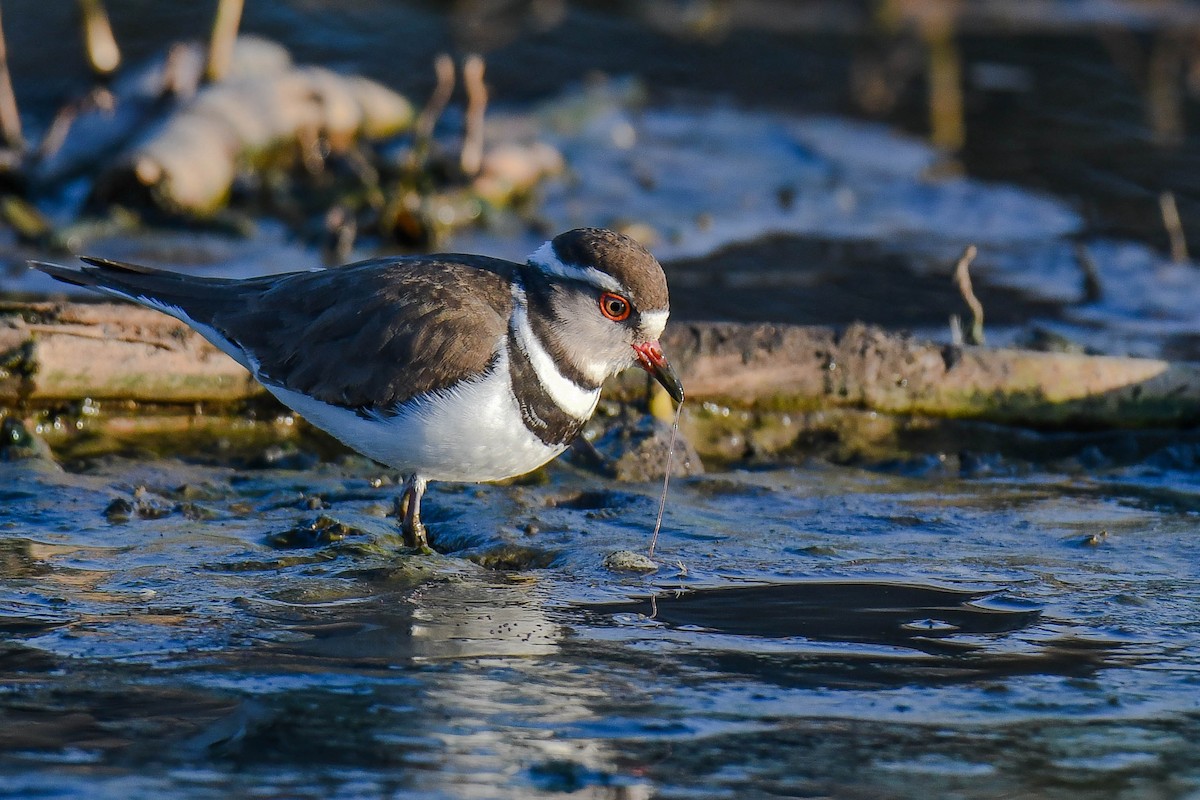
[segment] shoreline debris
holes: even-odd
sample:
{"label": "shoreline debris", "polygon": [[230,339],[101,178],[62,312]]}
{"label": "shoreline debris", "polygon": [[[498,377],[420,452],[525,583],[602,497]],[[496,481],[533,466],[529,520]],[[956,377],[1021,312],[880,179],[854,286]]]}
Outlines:
{"label": "shoreline debris", "polygon": [[488,97],[482,57],[468,56],[461,67],[467,103],[461,132],[436,130],[453,93],[457,69],[448,54],[436,59],[437,87],[419,115],[407,97],[369,78],[295,63],[283,45],[250,35],[236,36],[242,2],[231,0],[223,4],[210,41],[178,43],[149,63],[114,76],[110,83],[66,104],[49,124],[40,146],[27,153],[16,150],[11,171],[23,188],[6,193],[34,211],[40,205],[78,204],[78,217],[63,225],[23,225],[22,238],[54,250],[81,246],[81,232],[115,217],[136,219],[136,224],[207,226],[236,233],[253,230],[252,220],[264,215],[278,218],[306,242],[330,235],[328,220],[336,218],[334,250],[349,251],[359,236],[402,245],[429,246],[448,231],[488,222],[498,211],[524,211],[522,201],[544,180],[564,171],[563,156],[539,138],[484,137]]}

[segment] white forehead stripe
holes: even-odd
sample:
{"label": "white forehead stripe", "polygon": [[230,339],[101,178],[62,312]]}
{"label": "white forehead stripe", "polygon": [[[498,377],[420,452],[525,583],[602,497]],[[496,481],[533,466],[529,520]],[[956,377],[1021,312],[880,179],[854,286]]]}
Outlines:
{"label": "white forehead stripe", "polygon": [[626,291],[615,278],[593,267],[585,267],[562,263],[555,253],[551,242],[548,241],[529,257],[528,263],[550,276],[586,282],[603,290],[618,292]]}
{"label": "white forehead stripe", "polygon": [[577,419],[587,420],[596,408],[600,393],[599,389],[590,390],[580,386],[562,374],[551,357],[532,330],[528,317],[524,293],[514,289],[514,307],[510,323],[516,335],[516,343],[528,358],[541,384],[557,406]]}
{"label": "white forehead stripe", "polygon": [[641,312],[641,325],[643,333],[650,339],[658,339],[664,330],[669,314],[667,310],[661,311]]}

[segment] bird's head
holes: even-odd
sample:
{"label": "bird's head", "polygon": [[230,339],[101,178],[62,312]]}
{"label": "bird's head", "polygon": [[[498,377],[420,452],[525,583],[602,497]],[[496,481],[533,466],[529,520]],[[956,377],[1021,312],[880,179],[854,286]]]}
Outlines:
{"label": "bird's head", "polygon": [[538,249],[527,261],[535,280],[539,280],[557,324],[556,336],[572,358],[596,384],[630,366],[639,365],[655,378],[677,402],[683,401],[683,385],[667,360],[658,341],[669,316],[669,301],[665,274],[660,264],[644,247],[631,238],[607,229],[583,228],[562,233]]}

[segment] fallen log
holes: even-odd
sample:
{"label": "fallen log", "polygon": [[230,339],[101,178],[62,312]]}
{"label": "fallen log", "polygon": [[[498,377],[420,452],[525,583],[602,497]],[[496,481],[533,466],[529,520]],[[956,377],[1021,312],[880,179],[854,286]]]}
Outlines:
{"label": "fallen log", "polygon": [[[198,42],[178,44],[162,55],[139,67],[125,71],[114,80],[106,103],[88,102],[69,111],[56,122],[55,136],[49,138],[53,146],[44,144],[39,158],[33,166],[30,177],[38,186],[54,185],[94,169],[112,157],[155,120],[193,96],[202,81],[205,60],[203,49]],[[291,56],[281,45],[260,38],[247,36],[240,38],[234,48],[226,79],[232,82],[273,79],[292,69]]]}
{"label": "fallen log", "polygon": [[854,408],[888,413],[1021,424],[1039,427],[1126,428],[1185,425],[1200,422],[1200,364],[1150,359],[937,344],[858,323],[840,332],[830,328],[763,324],[691,323],[673,326],[664,338],[664,347],[677,364],[690,397],[751,408],[810,410],[821,408]]}
{"label": "fallen log", "polygon": [[158,312],[126,304],[0,304],[0,407],[43,407],[75,400],[127,400],[156,404],[231,403],[253,397],[263,391],[244,369],[181,322]]}
{"label": "fallen log", "polygon": [[311,65],[247,76],[204,86],[146,132],[99,177],[92,198],[100,204],[122,199],[133,186],[145,187],[155,204],[167,211],[197,218],[210,217],[225,206],[239,170],[249,163],[267,163],[282,152],[292,159],[321,138],[335,151],[347,150],[357,138],[383,139],[409,128],[415,116],[409,101],[381,84],[359,76],[346,76]]}
{"label": "fallen log", "polygon": [[[729,323],[674,323],[662,340],[682,378],[693,410],[698,402],[759,411],[801,411],[848,409],[1061,428],[1127,428],[1188,425],[1200,422],[1200,365],[1148,359],[941,345],[859,324],[842,331],[822,327]],[[264,394],[246,371],[181,322],[156,312],[124,304],[12,303],[0,306],[0,408],[43,408],[84,398],[162,404],[230,404]],[[640,373],[631,370],[607,388],[608,397],[629,401],[645,398],[647,383]]]}

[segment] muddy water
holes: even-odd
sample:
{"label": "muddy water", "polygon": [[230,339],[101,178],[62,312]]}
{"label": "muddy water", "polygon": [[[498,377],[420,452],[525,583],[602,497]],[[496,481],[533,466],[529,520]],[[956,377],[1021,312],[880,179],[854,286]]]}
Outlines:
{"label": "muddy water", "polygon": [[224,797],[243,792],[302,797],[743,797],[748,789],[774,795],[1161,797],[1200,791],[1200,700],[1195,659],[1200,578],[1193,545],[1200,487],[1172,449],[1130,467],[1055,473],[1017,465],[969,480],[938,469],[861,469],[820,463],[784,470],[718,472],[676,482],[654,574],[610,571],[603,564],[614,550],[644,550],[656,503],[653,485],[613,485],[564,464],[550,468],[544,481],[510,487],[432,487],[427,518],[442,556],[404,555],[389,513],[396,486],[372,464],[349,458],[300,471],[112,458],[64,468],[36,458],[0,463],[0,564],[0,771],[7,796]]}

